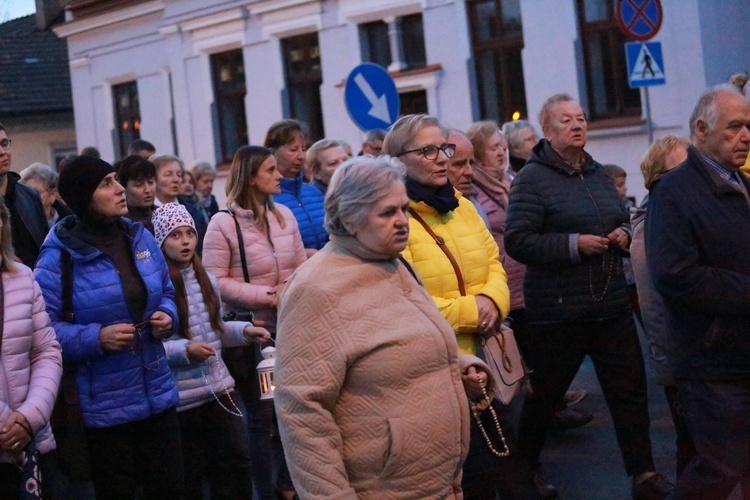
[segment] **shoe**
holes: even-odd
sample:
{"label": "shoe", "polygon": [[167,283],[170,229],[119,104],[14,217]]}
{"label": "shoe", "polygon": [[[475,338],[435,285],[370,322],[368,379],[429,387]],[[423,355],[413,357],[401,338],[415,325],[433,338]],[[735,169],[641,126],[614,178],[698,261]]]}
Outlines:
{"label": "shoe", "polygon": [[567,406],[572,406],[582,401],[588,396],[588,392],[585,390],[570,390],[565,393],[564,401]]}
{"label": "shoe", "polygon": [[550,428],[550,432],[554,435],[559,434],[567,430],[578,428],[587,424],[593,420],[593,415],[589,413],[584,413],[568,407],[554,415]]}
{"label": "shoe", "polygon": [[661,500],[665,498],[671,493],[675,486],[667,480],[662,474],[657,473],[639,483],[632,485],[632,496],[633,500]]}
{"label": "shoe", "polygon": [[549,499],[558,497],[558,491],[556,487],[548,482],[544,476],[542,472],[541,467],[532,471],[533,479],[536,488],[541,498]]}

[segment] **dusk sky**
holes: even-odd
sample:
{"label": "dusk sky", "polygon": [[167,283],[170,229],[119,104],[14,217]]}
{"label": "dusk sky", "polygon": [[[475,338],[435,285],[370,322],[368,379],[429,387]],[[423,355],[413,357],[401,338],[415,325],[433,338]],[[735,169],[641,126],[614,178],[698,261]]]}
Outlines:
{"label": "dusk sky", "polygon": [[35,0],[0,0],[0,22],[3,22],[30,14],[35,12]]}

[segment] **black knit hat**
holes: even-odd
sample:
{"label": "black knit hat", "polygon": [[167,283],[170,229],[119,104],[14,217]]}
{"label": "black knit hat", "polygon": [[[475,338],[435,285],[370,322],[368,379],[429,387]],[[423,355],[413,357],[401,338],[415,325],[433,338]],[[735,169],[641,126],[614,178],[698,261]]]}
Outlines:
{"label": "black knit hat", "polygon": [[100,159],[89,156],[79,156],[67,163],[59,177],[58,188],[59,193],[65,202],[77,216],[83,218],[88,212],[92,197],[100,182],[109,174],[115,172],[114,168],[108,163]]}

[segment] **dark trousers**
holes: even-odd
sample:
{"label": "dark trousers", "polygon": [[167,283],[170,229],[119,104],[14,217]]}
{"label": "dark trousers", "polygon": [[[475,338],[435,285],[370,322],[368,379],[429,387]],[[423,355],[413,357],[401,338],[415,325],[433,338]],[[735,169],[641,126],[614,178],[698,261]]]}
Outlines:
{"label": "dark trousers", "polygon": [[[222,406],[236,413],[235,405],[230,401],[230,396],[224,394],[219,398],[221,404],[215,400],[178,413],[181,432],[185,477],[185,491],[187,499],[203,499],[202,484],[204,478],[210,484],[211,498],[230,498],[235,499],[252,498],[252,481],[250,467],[250,453],[242,416],[230,414]],[[238,395],[231,392],[231,399],[242,409],[241,401],[237,401]]]}
{"label": "dark trousers", "polygon": [[676,385],[668,385],[663,387],[669,407],[676,433],[676,477],[679,477],[689,463],[696,455],[696,450],[689,432],[683,411],[678,399],[678,393]]}
{"label": "dark trousers", "polygon": [[527,398],[522,414],[519,435],[519,450],[533,468],[538,466],[539,458],[556,405],[571,383],[587,354],[592,359],[597,376],[612,417],[618,442],[628,476],[654,470],[649,430],[650,424],[647,399],[646,379],[640,345],[631,315],[626,315],[603,321],[586,321],[533,324],[526,354],[526,362],[532,370],[531,379],[533,394]]}
{"label": "dark trousers", "polygon": [[146,419],[105,428],[87,428],[86,433],[91,460],[91,471],[96,497],[102,499],[134,499],[137,485],[142,485],[144,497],[148,499],[177,499],[183,496],[184,484],[182,450],[179,423],[176,410],[172,408],[159,414],[153,415]]}
{"label": "dark trousers", "polygon": [[692,460],[679,478],[673,494],[673,499],[703,499],[726,498],[741,481],[744,498],[750,498],[750,380],[722,381],[684,380],[676,379],[678,398],[684,412],[685,418],[697,452],[697,457]]}
{"label": "dark trousers", "polygon": [[[462,488],[465,500],[506,500],[535,500],[540,498],[533,481],[531,470],[526,461],[519,456],[516,449],[513,428],[509,421],[507,407],[496,401],[492,401],[508,446],[511,452],[508,457],[499,457],[492,453],[475,418],[471,414],[470,439],[469,451],[463,467]],[[478,413],[482,426],[490,439],[495,450],[503,451],[502,442],[496,430],[495,423],[489,410]]]}
{"label": "dark trousers", "polygon": [[[19,498],[20,489],[21,471],[16,464],[0,462],[0,499],[10,499]],[[56,493],[54,486],[56,470],[53,453],[51,452],[40,455],[38,464],[42,482],[42,493],[44,499],[53,500],[60,497]]]}
{"label": "dark trousers", "polygon": [[243,348],[242,362],[227,363],[231,373],[236,382],[236,388],[241,395],[246,410],[247,432],[251,462],[251,471],[254,497],[263,500],[276,500],[276,489],[290,491],[294,489],[286,464],[280,440],[272,440],[275,426],[275,417],[273,399],[261,400],[256,366],[263,359],[257,346]]}

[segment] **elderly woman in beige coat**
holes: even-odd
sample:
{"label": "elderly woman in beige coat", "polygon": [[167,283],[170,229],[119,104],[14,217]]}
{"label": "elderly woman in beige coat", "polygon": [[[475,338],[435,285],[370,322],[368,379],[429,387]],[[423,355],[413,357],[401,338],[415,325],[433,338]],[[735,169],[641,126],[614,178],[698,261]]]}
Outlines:
{"label": "elderly woman in beige coat", "polygon": [[331,241],[292,275],[280,301],[277,347],[275,403],[290,472],[300,498],[461,498],[461,467],[467,452],[469,436],[468,403],[463,389],[456,336],[407,265],[398,259],[408,240],[408,200],[402,180],[403,168],[395,159],[362,157],[340,166],[333,176],[325,203],[327,228]]}

